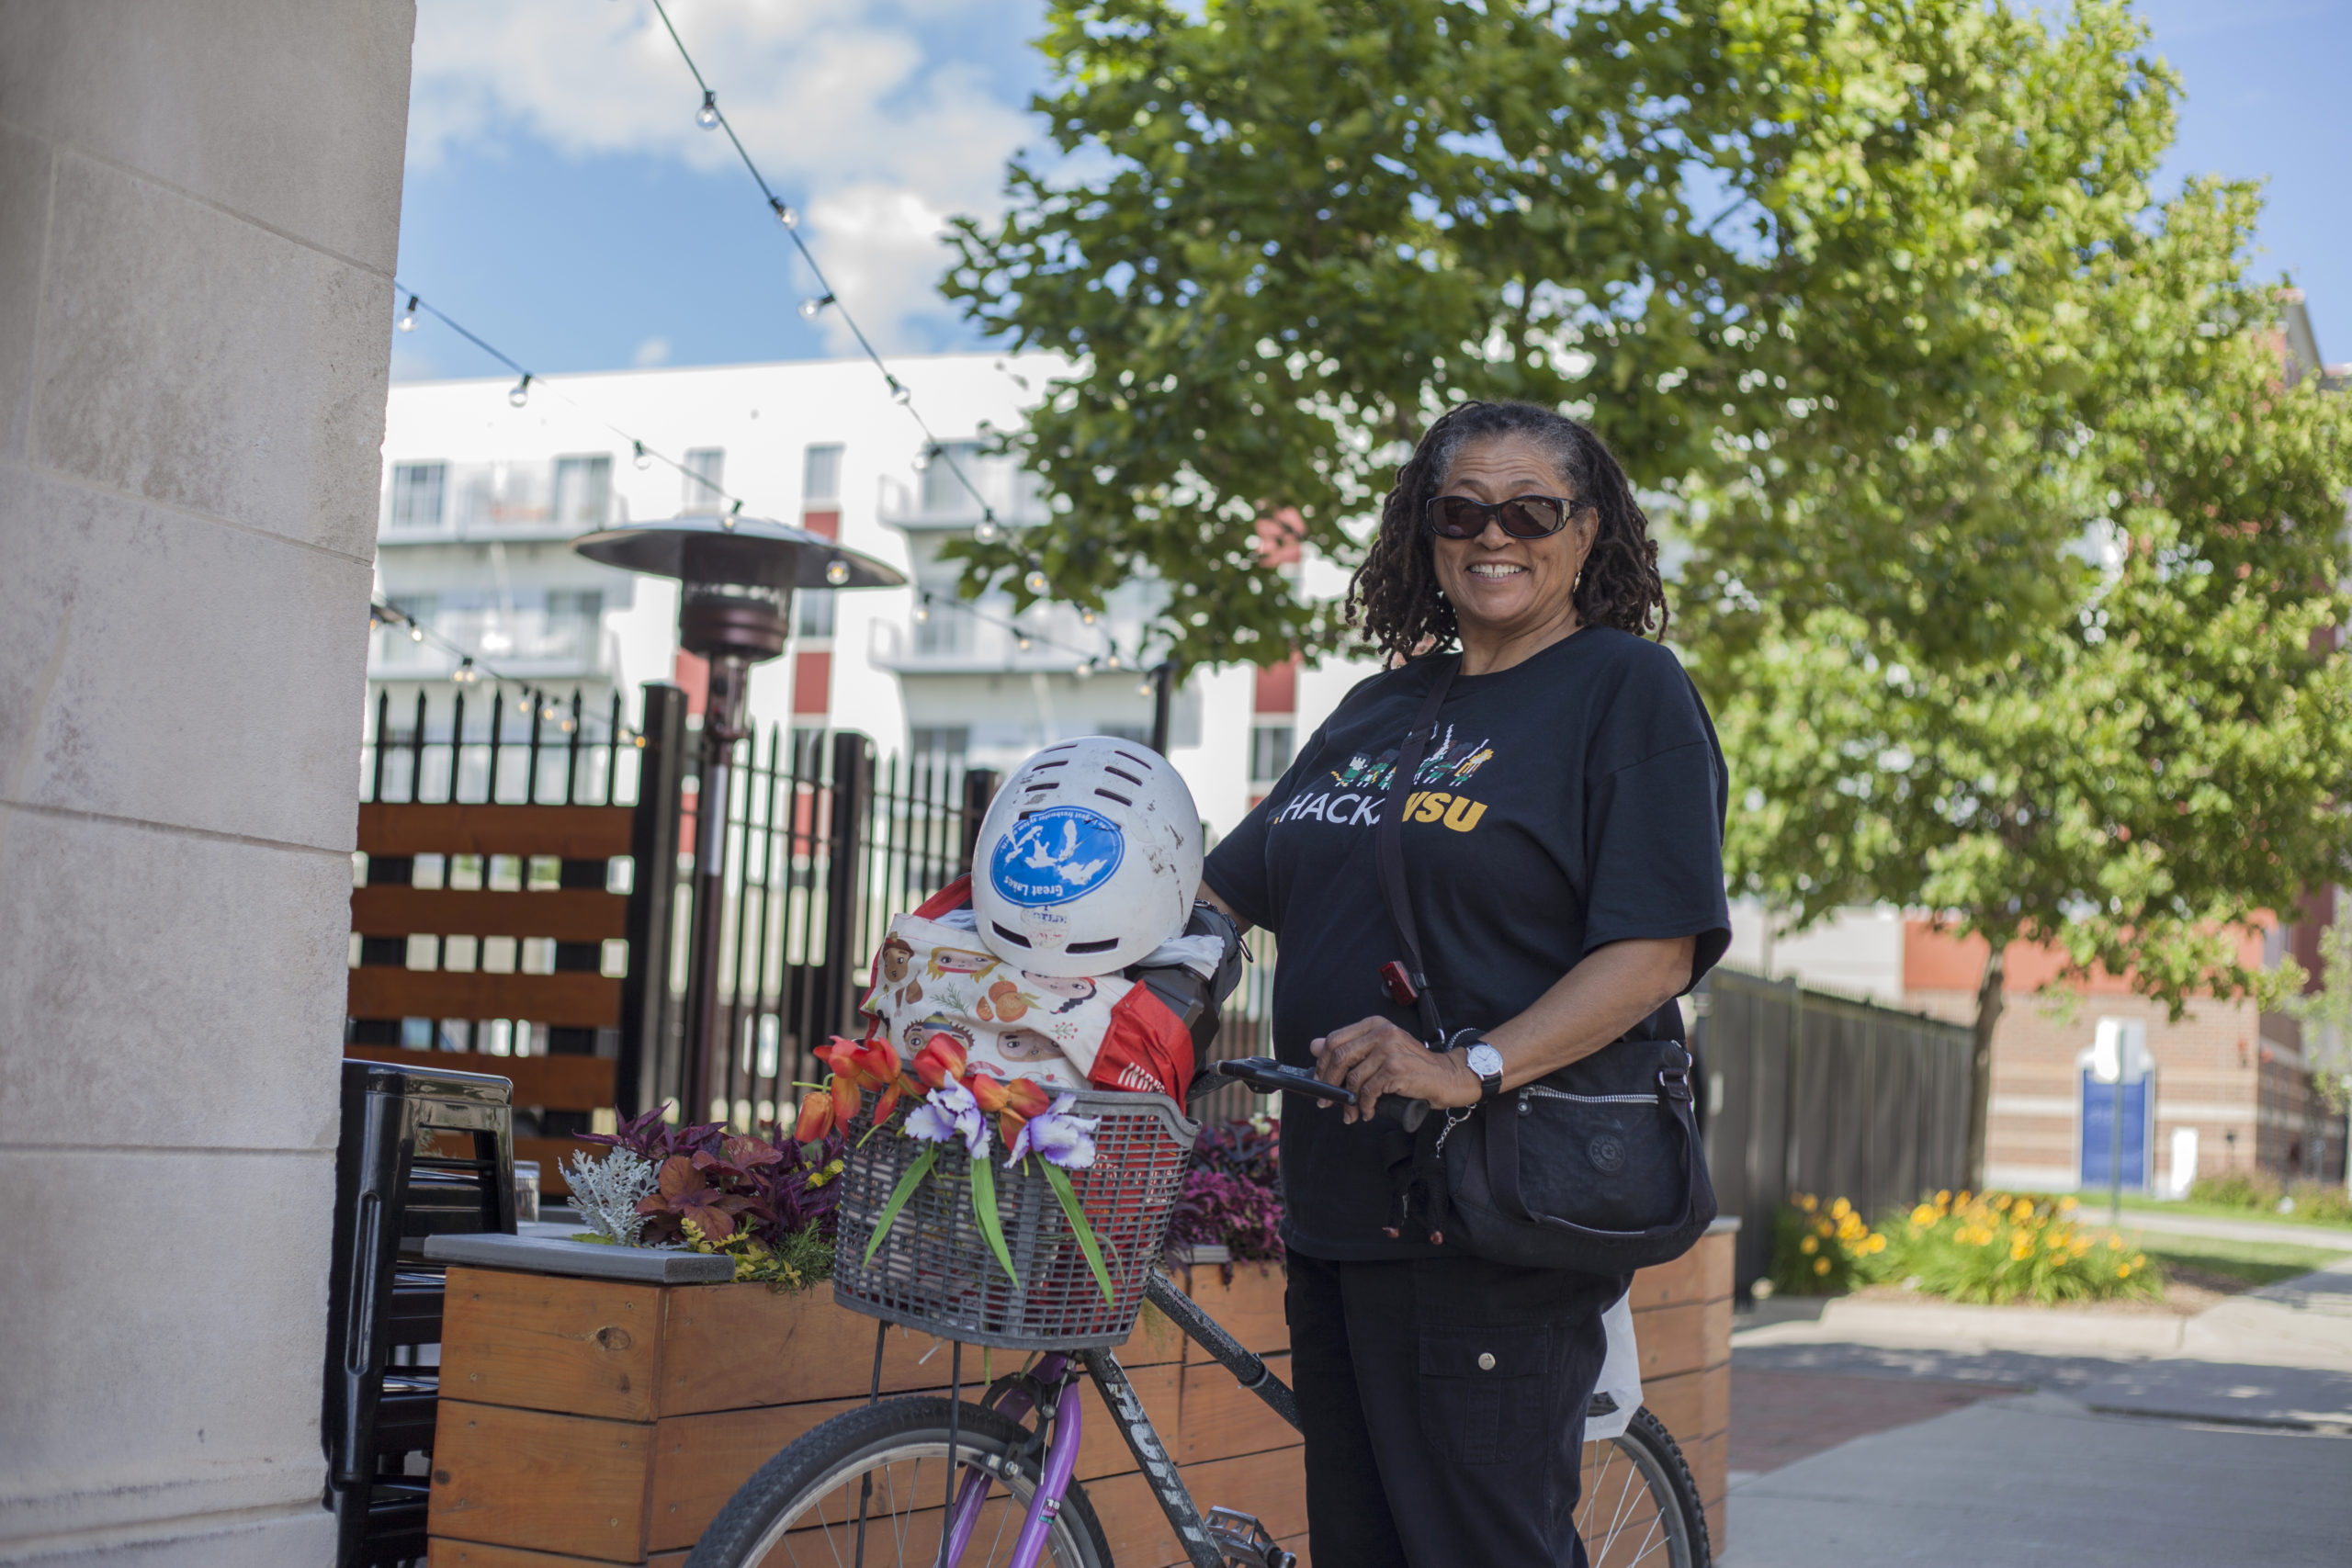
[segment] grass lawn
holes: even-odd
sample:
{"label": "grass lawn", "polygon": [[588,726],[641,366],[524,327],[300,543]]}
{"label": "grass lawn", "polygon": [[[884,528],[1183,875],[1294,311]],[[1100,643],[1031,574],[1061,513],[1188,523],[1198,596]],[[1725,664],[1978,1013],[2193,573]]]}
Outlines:
{"label": "grass lawn", "polygon": [[[2156,1200],[2127,1193],[2121,1198],[2124,1212],[2142,1210],[2234,1220],[2260,1221],[2352,1231],[2352,1220],[2315,1217],[2303,1206],[2291,1213],[2279,1214],[2273,1210],[2183,1201]],[[2085,1214],[2105,1215],[2109,1201],[2106,1191],[2087,1190],[2075,1194]]]}
{"label": "grass lawn", "polygon": [[2136,1234],[2141,1249],[2165,1267],[2169,1274],[2198,1282],[2197,1276],[2210,1276],[2233,1282],[2243,1288],[2267,1284],[2317,1269],[2346,1257],[2341,1251],[2287,1243],[2241,1241],[2144,1232]]}

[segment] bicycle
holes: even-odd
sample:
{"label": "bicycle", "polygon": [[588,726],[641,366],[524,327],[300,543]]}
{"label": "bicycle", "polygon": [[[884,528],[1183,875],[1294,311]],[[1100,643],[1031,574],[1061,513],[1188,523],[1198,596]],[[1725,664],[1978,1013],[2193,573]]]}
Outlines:
{"label": "bicycle", "polygon": [[[686,1568],[859,1568],[931,1564],[937,1568],[1114,1568],[1109,1542],[1074,1471],[1082,1434],[1082,1402],[1070,1396],[1080,1375],[1093,1382],[1193,1568],[1290,1568],[1295,1560],[1254,1517],[1221,1507],[1199,1508],[1110,1346],[1045,1350],[1025,1369],[993,1379],[976,1404],[960,1399],[962,1340],[955,1342],[952,1395],[878,1398],[883,1342],[877,1333],[874,1399],[814,1428],[771,1459],[729,1501],[695,1547]],[[1709,1568],[1711,1548],[1696,1485],[1673,1438],[1645,1407],[1634,1412],[1620,1437],[1587,1444],[1577,1526],[1593,1568]],[[1295,1429],[1299,1421],[1291,1389],[1154,1266],[1145,1282],[1143,1297]],[[1347,1092],[1262,1058],[1216,1064],[1211,1071],[1264,1089],[1350,1100]],[[1428,1109],[1416,1100],[1392,1112],[1409,1128]],[[1600,1395],[1589,1416],[1613,1415],[1617,1406]]]}

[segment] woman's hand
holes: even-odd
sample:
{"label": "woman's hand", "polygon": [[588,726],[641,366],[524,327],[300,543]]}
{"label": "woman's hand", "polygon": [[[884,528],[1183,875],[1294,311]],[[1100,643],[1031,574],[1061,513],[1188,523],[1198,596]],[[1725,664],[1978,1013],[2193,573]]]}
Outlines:
{"label": "woman's hand", "polygon": [[1374,1016],[1309,1042],[1319,1079],[1346,1087],[1357,1094],[1355,1104],[1342,1107],[1347,1122],[1371,1119],[1383,1094],[1421,1099],[1439,1108],[1476,1105],[1483,1086],[1456,1055],[1432,1051],[1392,1021]]}

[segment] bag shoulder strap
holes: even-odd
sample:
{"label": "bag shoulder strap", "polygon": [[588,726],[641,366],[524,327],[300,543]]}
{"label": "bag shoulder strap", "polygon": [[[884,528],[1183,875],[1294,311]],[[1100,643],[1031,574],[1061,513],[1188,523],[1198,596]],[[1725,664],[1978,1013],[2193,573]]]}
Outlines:
{"label": "bag shoulder strap", "polygon": [[1387,908],[1403,947],[1407,971],[1417,993],[1417,1007],[1430,1043],[1442,1045],[1446,1035],[1430,988],[1416,924],[1407,894],[1401,837],[1402,815],[1413,782],[1433,742],[1439,711],[1462,662],[1459,654],[1438,660],[1432,681],[1414,725],[1401,742],[1387,795],[1375,831],[1375,869]]}

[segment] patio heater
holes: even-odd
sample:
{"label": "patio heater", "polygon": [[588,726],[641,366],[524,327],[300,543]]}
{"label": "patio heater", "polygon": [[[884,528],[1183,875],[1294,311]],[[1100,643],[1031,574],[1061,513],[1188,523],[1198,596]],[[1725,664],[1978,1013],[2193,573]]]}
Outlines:
{"label": "patio heater", "polygon": [[[606,564],[681,582],[680,647],[708,660],[708,677],[700,744],[690,958],[684,1035],[683,1118],[691,1122],[707,1114],[729,1042],[715,1037],[727,819],[734,746],[750,733],[744,713],[751,668],[780,656],[786,645],[794,590],[899,587],[908,580],[891,566],[820,536],[777,522],[731,514],[696,514],[602,530],[572,541],[577,553]],[[662,874],[663,868],[639,867],[638,875]]]}

